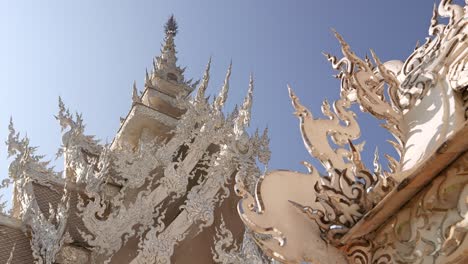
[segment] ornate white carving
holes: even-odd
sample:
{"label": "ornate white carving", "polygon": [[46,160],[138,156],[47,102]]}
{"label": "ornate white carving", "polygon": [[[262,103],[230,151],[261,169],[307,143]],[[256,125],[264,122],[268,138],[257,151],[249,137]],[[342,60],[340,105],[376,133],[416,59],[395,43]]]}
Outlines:
{"label": "ornate white carving", "polygon": [[68,216],[69,204],[69,199],[66,193],[65,194],[58,206],[56,212],[51,206],[49,210],[49,216],[47,219],[40,210],[35,200],[31,200],[31,203],[28,208],[27,217],[23,217],[23,221],[28,225],[31,230],[31,247],[33,251],[33,255],[38,262],[39,263],[51,264],[55,262],[56,255],[60,250],[64,244],[72,242],[70,235],[66,232],[66,228]]}
{"label": "ornate white carving", "polygon": [[84,127],[82,116],[76,112],[75,119],[66,108],[61,98],[59,96],[59,112],[56,118],[59,121],[62,131],[68,130],[62,134],[62,145],[57,153],[57,157],[63,154],[65,165],[65,177],[72,181],[81,182],[85,180],[79,177],[86,175],[87,166],[84,164],[92,163],[92,160],[99,156],[102,148],[94,138],[93,136],[84,135],[85,125]]}
{"label": "ornate white carving", "polygon": [[[3,194],[0,194],[0,214],[7,215],[11,214],[10,213],[6,211],[7,203],[7,201],[3,201]],[[9,178],[2,180],[0,184],[0,190],[8,188],[11,182]]]}
{"label": "ornate white carving", "polygon": [[366,239],[355,241],[344,247],[350,263],[456,263],[460,263],[466,255],[466,246],[467,240],[465,236],[468,231],[466,223],[468,219],[467,210],[468,185],[467,174],[468,157],[466,154],[447,169],[426,188],[415,197],[411,202],[406,205],[381,228],[374,234]]}
{"label": "ornate white carving", "polygon": [[52,169],[47,167],[48,163],[41,161],[41,156],[35,155],[35,148],[29,146],[29,141],[27,138],[19,139],[19,134],[15,132],[12,121],[11,120],[9,128],[10,132],[7,143],[10,156],[14,155],[16,156],[9,169],[10,177],[13,181],[15,185],[15,206],[20,210],[16,213],[16,217],[20,217],[31,233],[31,247],[34,257],[38,263],[43,263],[50,264],[54,263],[56,254],[59,252],[63,244],[70,241],[70,237],[66,230],[69,207],[69,198],[65,187],[61,202],[55,208],[49,204],[49,215],[47,218],[39,207],[36,200],[31,182],[35,182],[47,186],[53,190],[51,183],[57,181],[58,175]]}
{"label": "ornate white carving", "polygon": [[[415,51],[406,62],[392,61],[382,63],[372,50],[373,64],[368,58],[360,59],[339,34],[334,32],[341,45],[344,58],[339,60],[333,56],[325,54],[335,69],[339,70],[337,78],[341,79],[341,98],[334,103],[333,110],[326,100],[321,107],[326,119],[315,119],[309,110],[301,104],[290,88],[290,96],[300,122],[300,128],[304,143],[310,154],[324,165],[326,175],[320,175],[310,163],[304,162],[310,174],[284,171],[275,171],[267,173],[258,180],[255,190],[247,190],[241,177],[237,182],[237,193],[243,197],[238,206],[241,217],[246,225],[255,233],[254,239],[269,256],[287,263],[306,261],[317,263],[346,262],[344,256],[330,246],[343,247],[341,237],[403,180],[418,168],[419,163],[431,157],[442,144],[465,125],[466,101],[467,14],[465,8],[442,0],[432,19],[430,33],[434,38]],[[391,143],[400,156],[399,160],[385,154],[389,162],[389,170],[385,171],[379,163],[379,157],[377,149],[372,170],[366,168],[360,156],[364,143],[355,143],[360,135],[360,129],[350,108],[353,103],[357,103],[361,110],[387,122],[383,125],[397,140]],[[378,258],[366,262],[365,248],[369,248],[370,241],[351,241],[345,246],[354,245],[359,256],[352,259],[352,263],[387,263]],[[447,25],[437,25],[437,12],[450,19]],[[451,229],[451,234],[465,229],[462,221]],[[293,208],[303,213],[311,220],[308,224]],[[391,246],[390,250],[399,250],[397,246]],[[459,244],[460,239],[451,240]]]}
{"label": "ornate white carving", "polygon": [[64,246],[61,250],[57,256],[57,263],[62,264],[85,264],[90,263],[90,259],[89,252],[87,252],[83,249],[78,247],[70,246]]}
{"label": "ornate white carving", "polygon": [[246,232],[244,236],[243,241],[241,248],[237,247],[237,242],[235,241],[231,232],[229,229],[227,229],[223,218],[221,216],[221,222],[220,226],[216,229],[216,233],[214,247],[212,250],[214,263],[231,264],[241,264],[245,263],[254,264],[258,264],[271,263],[264,258],[259,249],[251,237],[252,234]]}
{"label": "ornate white carving", "polygon": [[[192,169],[195,164],[207,175],[199,179],[199,183],[188,192],[186,202],[181,207],[182,212],[177,219],[160,233],[151,230],[140,244],[141,249],[138,256],[133,262],[138,263],[153,262],[164,263],[169,261],[173,248],[195,228],[195,234],[201,232],[204,228],[213,224],[215,208],[229,195],[230,191],[226,186],[233,171],[237,168],[239,173],[245,174],[245,170],[251,170],[256,167],[255,163],[243,164],[238,162],[247,158],[253,159],[258,155],[262,155],[262,160],[267,162],[269,156],[267,132],[260,139],[257,134],[250,140],[244,130],[244,123],[241,132],[249,145],[240,145],[235,139],[233,127],[233,122],[250,114],[250,102],[246,104],[243,115],[224,119],[216,101],[210,106],[205,99],[191,101],[194,103],[185,104],[187,111],[180,121],[174,136],[183,135],[185,139],[194,139],[183,143],[189,148],[185,158],[168,164],[166,168],[165,175],[161,182],[162,186],[167,186],[163,183],[170,181],[176,181],[169,185],[178,187],[179,195],[186,192],[187,177],[193,177],[186,168],[186,164],[194,164],[188,167]],[[210,154],[205,151],[208,146],[213,144],[220,147],[220,154]],[[242,150],[247,149],[247,154],[241,151],[238,146],[242,146]],[[247,100],[251,100],[251,95],[248,95]],[[187,134],[187,130],[194,131]],[[186,173],[179,173],[180,169]],[[176,196],[178,192],[173,190]],[[253,87],[249,89],[251,93]],[[169,241],[172,245],[168,245]]]}

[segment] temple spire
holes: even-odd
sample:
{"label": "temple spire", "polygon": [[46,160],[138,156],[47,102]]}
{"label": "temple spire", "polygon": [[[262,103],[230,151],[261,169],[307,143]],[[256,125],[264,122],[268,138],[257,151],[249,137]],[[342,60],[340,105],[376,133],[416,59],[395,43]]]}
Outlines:
{"label": "temple spire", "polygon": [[215,109],[216,109],[220,110],[223,106],[227,99],[229,88],[229,82],[231,74],[232,68],[232,60],[231,62],[227,71],[227,72],[223,85],[219,94],[218,97],[216,97],[214,104]]}
{"label": "temple spire", "polygon": [[171,16],[166,23],[164,29],[165,27],[165,42],[163,48],[162,46],[161,54],[161,58],[166,61],[169,65],[167,66],[171,66],[176,67],[176,61],[177,59],[175,54],[176,54],[174,39],[175,35],[176,35],[178,26],[173,15],[171,15]]}
{"label": "temple spire", "polygon": [[210,76],[211,58],[212,57],[210,57],[206,67],[205,70],[202,81],[199,87],[198,88],[197,93],[195,99],[196,102],[201,102],[204,100],[205,96],[205,92],[208,86]]}
{"label": "temple spire", "polygon": [[178,31],[178,26],[176,21],[173,15],[171,15],[166,23],[164,27],[165,35],[164,42],[161,49],[161,54],[153,63],[153,68],[154,74],[158,75],[162,77],[166,78],[169,73],[173,74],[175,77],[170,79],[177,81],[182,79],[181,78],[182,73],[180,68],[178,68],[176,64],[177,60],[174,39]]}

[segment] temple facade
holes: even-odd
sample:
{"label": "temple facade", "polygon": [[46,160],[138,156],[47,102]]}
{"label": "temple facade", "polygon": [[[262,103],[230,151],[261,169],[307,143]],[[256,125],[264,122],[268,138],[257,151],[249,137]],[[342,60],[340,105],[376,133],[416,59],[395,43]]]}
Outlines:
{"label": "temple facade", "polygon": [[[232,65],[228,67],[225,80],[218,94],[210,101],[205,93],[210,79],[210,59],[200,82],[185,80],[183,68],[178,67],[174,39],[178,31],[176,20],[171,16],[165,26],[166,36],[159,56],[154,59],[152,72],[146,74],[143,91],[133,86],[131,106],[111,144],[103,144],[87,134],[81,115],[71,113],[60,98],[57,119],[62,130],[62,145],[57,154],[64,160],[64,172],[56,172],[14,128],[12,121],[9,126],[8,153],[13,160],[9,168],[9,179],[1,184],[13,188],[13,209],[0,215],[0,263],[221,263],[226,264],[311,263],[315,264],[376,263],[468,263],[468,95],[468,2],[463,6],[442,0],[434,9],[426,42],[416,48],[407,59],[382,62],[371,49],[371,58],[359,58],[340,34],[334,32],[343,53],[341,58],[325,53],[340,81],[340,98],[332,104],[324,100],[322,107],[324,118],[315,117],[288,86],[294,114],[299,120],[299,131],[311,156],[323,165],[323,174],[307,161],[302,162],[309,173],[284,170],[263,171],[270,158],[268,131],[248,133],[254,86],[252,75],[244,102],[229,113],[222,109],[227,99]],[[373,168],[368,168],[361,158],[364,146],[356,116],[351,107],[355,106],[378,119],[395,139],[388,142],[396,149],[397,158],[375,150]],[[439,23],[440,18],[447,20],[446,24]],[[388,166],[381,165],[384,158]]]}

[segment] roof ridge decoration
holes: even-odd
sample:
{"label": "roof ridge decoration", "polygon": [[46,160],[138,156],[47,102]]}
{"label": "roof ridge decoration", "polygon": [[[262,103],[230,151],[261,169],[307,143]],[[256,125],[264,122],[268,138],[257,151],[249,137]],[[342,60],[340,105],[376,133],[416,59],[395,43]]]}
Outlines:
{"label": "roof ridge decoration", "polygon": [[59,192],[52,184],[60,179],[59,174],[55,172],[48,166],[49,162],[40,161],[44,157],[35,155],[36,147],[29,147],[29,139],[26,137],[20,139],[19,134],[15,131],[12,120],[10,119],[9,131],[10,131],[7,143],[9,156],[15,156],[15,157],[9,168],[9,175],[11,180],[14,184],[14,201],[16,208],[12,212],[12,216],[22,221],[25,228],[30,234],[31,238],[31,248],[35,259],[40,263],[54,263],[56,254],[58,253],[64,243],[70,243],[70,236],[66,230],[69,206],[69,197],[66,188],[60,203],[57,206],[55,210],[50,204],[49,209],[48,217],[41,211],[34,193],[32,183],[37,183],[49,187],[52,191]]}
{"label": "roof ridge decoration", "polygon": [[[442,0],[434,11],[429,32],[432,37],[414,51],[405,62],[395,61],[382,62],[371,49],[372,62],[368,57],[361,59],[354,53],[341,35],[333,31],[341,46],[344,58],[338,59],[330,54],[324,54],[338,72],[336,76],[341,82],[341,97],[331,105],[325,100],[322,105],[322,112],[326,118],[317,118],[303,105],[289,86],[289,93],[296,115],[300,121],[300,129],[305,147],[311,155],[323,165],[327,175],[320,175],[315,167],[307,162],[303,162],[309,172],[276,171],[268,172],[259,179],[254,190],[247,190],[239,179],[236,186],[238,195],[243,198],[238,205],[238,211],[246,226],[254,232],[254,240],[268,256],[285,263],[311,262],[316,263],[385,263],[384,259],[374,259],[368,247],[364,252],[362,244],[367,240],[341,241],[342,237],[393,190],[405,187],[406,179],[424,161],[429,160],[449,137],[466,126],[467,93],[468,75],[468,26],[467,6],[463,7],[452,3],[448,0]],[[350,107],[356,103],[362,111],[386,122],[382,125],[395,137],[396,141],[389,141],[399,155],[398,159],[385,155],[388,161],[388,170],[384,170],[379,161],[379,152],[375,149],[374,168],[370,169],[365,166],[361,159],[364,142],[360,140],[360,128]],[[437,24],[438,15],[449,18],[448,25]]]}

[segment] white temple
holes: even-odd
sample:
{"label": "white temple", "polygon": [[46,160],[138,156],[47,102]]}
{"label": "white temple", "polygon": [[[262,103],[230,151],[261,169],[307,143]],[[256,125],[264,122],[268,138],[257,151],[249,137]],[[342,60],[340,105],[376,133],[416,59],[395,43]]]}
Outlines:
{"label": "white temple", "polygon": [[[10,180],[14,187],[14,201],[11,215],[0,217],[0,263],[149,263],[206,263],[223,261],[225,245],[253,250],[251,257],[263,258],[248,236],[235,208],[238,199],[233,190],[235,179],[241,177],[252,187],[260,173],[255,162],[267,163],[270,155],[267,132],[248,135],[245,129],[249,126],[254,87],[251,75],[248,92],[242,105],[226,116],[222,112],[229,90],[230,64],[224,83],[219,93],[211,103],[205,94],[210,77],[210,61],[200,82],[193,83],[184,79],[184,69],[178,68],[174,41],[177,31],[175,19],[171,16],[165,27],[166,37],[160,56],[155,59],[153,71],[146,74],[144,91],[140,94],[133,86],[132,105],[111,145],[102,145],[91,136],[86,135],[82,118],[79,114],[72,115],[60,98],[57,118],[63,131],[62,146],[57,155],[63,155],[65,164],[64,175],[54,172],[35,152],[35,148],[30,146],[27,138],[21,138],[10,122],[10,135],[7,143],[9,155],[15,158],[9,168]],[[198,84],[195,94],[190,96]]]}
{"label": "white temple", "polygon": [[[222,112],[229,91],[230,65],[223,85],[214,100],[209,100],[205,94],[210,77],[210,60],[200,83],[185,80],[182,68],[178,67],[174,40],[178,27],[172,16],[165,26],[166,37],[159,57],[155,58],[153,72],[147,73],[142,94],[134,84],[131,107],[112,143],[106,146],[86,134],[81,114],[71,114],[60,98],[57,118],[63,131],[62,146],[57,154],[64,157],[64,173],[54,172],[27,140],[16,132],[11,121],[7,152],[13,159],[9,169],[9,179],[3,185],[11,184],[14,190],[12,211],[0,215],[0,263],[221,263],[225,264],[308,263],[338,264],[405,263],[468,263],[468,78],[468,2],[461,6],[446,0],[434,7],[427,40],[405,60],[382,62],[372,50],[372,59],[358,57],[340,34],[335,33],[343,53],[342,59],[326,54],[341,81],[340,98],[331,105],[325,100],[322,106],[323,118],[315,117],[289,86],[289,93],[306,150],[324,166],[325,176],[307,162],[303,162],[309,174],[284,170],[262,172],[270,157],[268,132],[247,134],[253,97],[253,76],[243,104],[227,115]],[[368,168],[360,158],[364,150],[356,115],[350,108],[354,105],[383,122],[384,126],[396,139],[390,142],[400,157],[383,154],[389,165],[387,170],[380,164],[381,154],[375,150],[374,168]],[[438,23],[440,17],[448,18],[448,24]]]}

